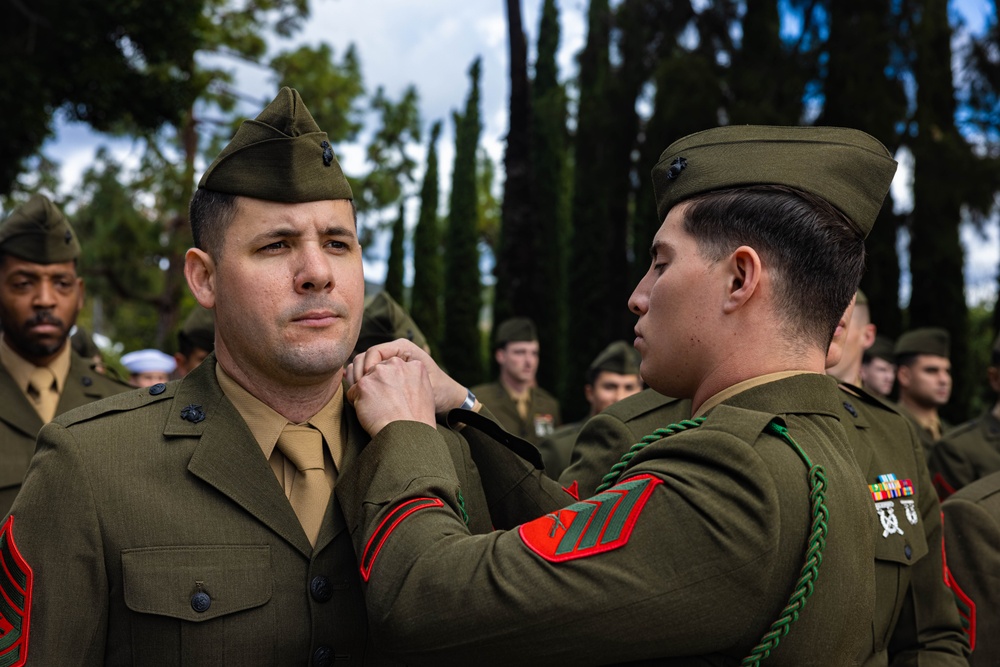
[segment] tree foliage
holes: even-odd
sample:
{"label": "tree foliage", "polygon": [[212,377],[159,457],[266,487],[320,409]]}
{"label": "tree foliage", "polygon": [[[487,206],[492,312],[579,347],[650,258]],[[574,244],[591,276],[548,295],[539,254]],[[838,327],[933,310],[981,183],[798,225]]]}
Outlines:
{"label": "tree foliage", "polygon": [[440,121],[436,121],[431,128],[428,145],[426,163],[420,195],[420,212],[414,232],[413,251],[414,279],[411,294],[411,316],[423,333],[433,353],[439,355],[442,333],[442,296],[444,281],[444,270],[442,258],[441,223],[438,216],[439,202],[439,182],[437,146],[442,126]]}
{"label": "tree foliage", "polygon": [[477,57],[469,68],[470,88],[464,112],[454,112],[455,136],[455,154],[449,202],[448,231],[445,244],[445,297],[444,340],[441,352],[443,362],[455,379],[467,385],[477,384],[482,378],[481,339],[479,319],[482,302],[477,227],[479,220],[477,184],[477,150],[482,127],[480,116],[480,88],[481,60]]}
{"label": "tree foliage", "polygon": [[387,262],[387,269],[383,289],[399,303],[404,303],[404,293],[405,241],[406,232],[405,223],[405,207],[404,202],[400,202],[398,209],[398,215],[392,225],[389,252]]}

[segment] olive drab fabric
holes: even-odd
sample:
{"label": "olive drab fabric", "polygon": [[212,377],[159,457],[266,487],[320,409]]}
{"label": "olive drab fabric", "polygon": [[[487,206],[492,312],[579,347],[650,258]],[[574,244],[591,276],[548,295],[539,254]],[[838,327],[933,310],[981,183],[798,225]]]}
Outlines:
{"label": "olive drab fabric", "polygon": [[587,420],[577,437],[571,457],[571,463],[558,478],[563,487],[570,488],[575,484],[580,497],[588,497],[594,494],[602,479],[630,448],[644,436],[652,433],[656,430],[691,417],[691,401],[664,396],[651,389],[645,389],[639,393],[625,398]]}
{"label": "olive drab fabric", "polygon": [[[18,386],[5,367],[0,363],[0,513],[5,515],[9,510],[19,490],[35,448],[35,440],[44,423],[23,391]],[[88,361],[75,354],[71,354],[70,367],[55,410],[57,415],[100,399],[129,390],[127,385],[117,382],[93,371]]]}
{"label": "olive drab fabric", "polygon": [[[811,522],[807,468],[788,442],[764,432],[775,418],[785,425],[811,459],[826,469],[829,528],[822,568],[805,608],[767,660],[772,665],[849,664],[868,643],[874,603],[874,514],[845,439],[836,384],[822,375],[803,375],[755,388],[764,412],[723,405],[714,408],[703,425],[651,444],[634,457],[617,485],[606,493],[568,506],[559,484],[541,475],[507,475],[508,489],[493,483],[493,468],[482,463],[478,436],[467,435],[491,506],[503,497],[525,509],[520,527],[479,536],[468,535],[457,508],[460,483],[448,469],[445,445],[431,427],[404,421],[388,425],[367,445],[350,472],[341,477],[335,492],[342,502],[366,579],[365,593],[371,619],[386,648],[429,664],[466,665],[620,664],[653,659],[659,664],[735,664],[749,653],[785,606],[802,568]],[[598,523],[592,530],[578,530],[592,515]],[[406,449],[392,446],[404,433],[409,442]],[[600,526],[629,526],[603,532]]]}
{"label": "olive drab fabric", "polygon": [[562,472],[569,464],[577,437],[586,422],[581,421],[561,426],[550,435],[541,440],[537,447],[544,463],[545,473],[553,479],[559,479]]}
{"label": "olive drab fabric", "polygon": [[908,331],[901,335],[896,342],[894,349],[894,354],[897,359],[903,355],[918,354],[924,354],[938,356],[946,358],[950,357],[950,335],[946,329],[934,327],[927,327]]}
{"label": "olive drab fabric", "polygon": [[638,375],[640,371],[641,355],[631,344],[625,341],[614,341],[602,350],[594,359],[588,368],[588,375],[592,376],[602,371],[606,371],[624,375]]}
{"label": "olive drab fabric", "polygon": [[532,387],[528,390],[526,415],[522,416],[519,412],[517,403],[501,383],[498,381],[475,386],[471,390],[480,402],[488,407],[497,420],[505,429],[536,446],[544,438],[550,436],[561,423],[561,416],[559,402],[555,397],[540,387]]}
{"label": "olive drab fabric", "polygon": [[942,504],[947,565],[955,599],[968,632],[972,651],[969,661],[970,667],[993,667],[1000,664],[1000,558],[1000,473],[993,473],[959,490]]}
{"label": "olive drab fabric", "polygon": [[[30,606],[28,664],[97,666],[244,665],[398,665],[379,651],[368,630],[357,565],[340,505],[331,498],[314,548],[251,432],[218,384],[214,354],[182,380],[126,393],[59,417],[40,433],[37,453],[7,522],[14,545],[34,574]],[[459,435],[443,431],[449,473],[460,477],[469,530],[488,533],[492,526],[475,467]],[[347,434],[341,472],[349,471],[368,438],[348,405],[343,406]]]}
{"label": "olive drab fabric", "polygon": [[25,260],[40,264],[50,264],[74,261],[80,256],[81,248],[76,234],[62,211],[46,197],[40,194],[35,194],[24,204],[13,211],[0,225],[0,254],[7,253]]}
{"label": "olive drab fabric", "polygon": [[492,349],[495,350],[509,343],[513,342],[538,341],[537,329],[534,323],[530,318],[524,317],[513,317],[502,322],[498,325],[494,334]]}
{"label": "olive drab fabric", "polygon": [[983,412],[979,417],[945,432],[944,436],[933,446],[928,457],[928,463],[934,484],[941,499],[945,499],[958,490],[980,479],[1000,470],[1000,422],[995,413],[996,407]]}
{"label": "olive drab fabric", "polygon": [[895,346],[895,342],[891,339],[881,334],[876,334],[875,340],[871,346],[864,352],[865,359],[873,359],[877,358],[894,363],[895,356],[894,352]]}
{"label": "olive drab fabric", "polygon": [[214,312],[197,304],[185,319],[178,333],[179,340],[184,342],[180,344],[183,349],[186,345],[192,348],[199,348],[208,352],[214,351],[215,329]]}
{"label": "olive drab fabric", "polygon": [[[871,667],[893,664],[964,665],[966,647],[957,612],[944,582],[941,552],[941,529],[938,504],[927,473],[919,443],[907,420],[889,405],[855,387],[840,386],[839,415],[862,475],[873,511],[880,520],[874,525],[876,600],[874,621],[869,631],[870,641],[858,658],[860,664]],[[579,438],[574,464],[559,480],[566,487],[576,480],[582,497],[592,494],[604,473],[598,471],[615,463],[632,445],[654,429],[684,419],[690,411],[690,402],[670,399],[649,390],[623,400],[588,421]],[[733,397],[729,402],[746,407],[758,406],[762,398],[758,388]]]}
{"label": "olive drab fabric", "polygon": [[355,355],[373,346],[402,338],[410,341],[421,348],[427,348],[427,341],[422,332],[404,308],[397,303],[387,292],[382,291],[366,299],[358,341],[355,345]]}
{"label": "olive drab fabric", "polygon": [[230,142],[219,154],[202,176],[198,187],[218,192],[280,202],[294,203],[326,200],[353,199],[353,193],[334,153],[326,133],[321,131],[296,90],[284,86],[275,98],[255,119],[244,121]]}
{"label": "olive drab fabric", "polygon": [[719,127],[688,135],[667,147],[651,172],[659,219],[664,220],[673,205],[702,193],[730,188],[773,184],[784,185],[819,196],[841,211],[863,237],[867,237],[882,206],[897,165],[885,147],[870,135],[855,129],[831,127],[778,127],[738,125]]}

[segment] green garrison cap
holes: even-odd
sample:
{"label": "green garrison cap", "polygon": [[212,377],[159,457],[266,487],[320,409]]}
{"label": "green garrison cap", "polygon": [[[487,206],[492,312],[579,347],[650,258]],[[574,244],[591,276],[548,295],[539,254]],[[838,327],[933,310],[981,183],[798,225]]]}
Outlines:
{"label": "green garrison cap", "polygon": [[595,377],[600,371],[605,371],[625,375],[638,375],[640,371],[641,355],[632,345],[625,341],[621,340],[611,343],[595,357],[588,370],[588,376]]}
{"label": "green garrison cap", "polygon": [[897,340],[894,351],[896,358],[910,354],[925,354],[943,357],[950,357],[950,337],[946,329],[929,327],[916,329],[906,332]]}
{"label": "green garrison cap", "polygon": [[76,235],[64,214],[46,197],[40,194],[35,194],[24,204],[13,211],[0,225],[0,251],[37,264],[52,264],[74,261],[79,257],[81,249]]}
{"label": "green garrison cap", "polygon": [[513,342],[536,341],[538,340],[537,330],[533,321],[526,317],[514,317],[504,321],[496,328],[493,346],[494,350],[503,347],[509,343]]}
{"label": "green garrison cap", "polygon": [[857,289],[855,304],[858,305],[869,305],[868,299],[865,293],[861,289]]}
{"label": "green garrison cap", "polygon": [[658,214],[662,222],[673,205],[699,194],[716,190],[767,184],[782,185],[810,193],[823,198],[847,216],[863,237],[867,237],[885,198],[896,169],[896,162],[879,141],[859,130],[833,127],[814,127],[726,126],[691,134],[671,144],[662,154],[652,173]]}
{"label": "green garrison cap", "polygon": [[284,86],[273,101],[253,120],[244,121],[233,138],[208,168],[199,182],[199,187],[218,192],[280,202],[292,203],[353,198],[352,190],[340,167],[326,133],[320,130],[297,91]]}
{"label": "green garrison cap", "polygon": [[185,319],[178,333],[178,338],[181,343],[182,350],[186,347],[185,342],[192,348],[198,348],[210,352],[214,350],[215,332],[215,323],[213,311],[196,304],[194,308]]}
{"label": "green garrison cap", "polygon": [[88,360],[102,353],[89,333],[82,326],[76,325],[75,330],[70,336],[70,341],[72,349],[80,356]]}
{"label": "green garrison cap", "polygon": [[865,360],[878,358],[886,361],[893,362],[895,358],[894,350],[896,345],[893,340],[883,335],[876,335],[875,341],[864,353]]}
{"label": "green garrison cap", "polygon": [[366,350],[373,346],[401,338],[409,340],[423,349],[428,344],[425,337],[409,314],[384,290],[366,299],[359,338],[355,346],[355,354]]}

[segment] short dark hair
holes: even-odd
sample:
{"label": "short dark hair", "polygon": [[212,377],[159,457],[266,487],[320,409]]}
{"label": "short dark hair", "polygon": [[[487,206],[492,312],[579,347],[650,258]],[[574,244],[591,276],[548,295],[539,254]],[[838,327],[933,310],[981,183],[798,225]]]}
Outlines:
{"label": "short dark hair", "polygon": [[704,258],[719,262],[743,244],[754,248],[774,272],[775,306],[779,313],[785,313],[794,338],[828,347],[838,322],[857,290],[864,268],[865,256],[864,239],[839,210],[820,197],[784,186],[764,185],[710,192],[691,198],[685,212],[684,229],[697,240]]}
{"label": "short dark hair", "polygon": [[[218,258],[221,254],[222,242],[225,232],[235,217],[238,206],[238,195],[235,195],[199,188],[192,198],[189,210],[189,216],[195,247],[204,251],[214,258]],[[357,229],[357,208],[354,200],[349,200],[352,207],[352,216]]]}
{"label": "short dark hair", "polygon": [[235,217],[238,205],[237,196],[230,194],[199,188],[192,198],[189,211],[190,222],[195,246],[204,251],[214,258],[218,258],[222,247],[222,240],[225,232]]}

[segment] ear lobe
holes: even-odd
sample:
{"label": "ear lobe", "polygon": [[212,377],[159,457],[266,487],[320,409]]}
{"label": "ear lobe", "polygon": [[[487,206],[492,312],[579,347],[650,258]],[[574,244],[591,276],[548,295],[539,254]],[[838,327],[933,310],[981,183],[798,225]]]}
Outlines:
{"label": "ear lobe", "polygon": [[215,307],[215,262],[206,252],[196,248],[189,248],[185,255],[185,262],[184,273],[190,289],[201,306],[211,309]]}
{"label": "ear lobe", "polygon": [[729,314],[734,312],[747,303],[756,291],[762,276],[762,266],[760,258],[756,251],[748,246],[741,246],[733,252],[728,260],[728,293],[723,308],[724,313]]}

